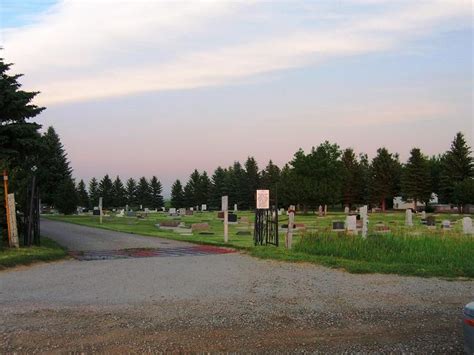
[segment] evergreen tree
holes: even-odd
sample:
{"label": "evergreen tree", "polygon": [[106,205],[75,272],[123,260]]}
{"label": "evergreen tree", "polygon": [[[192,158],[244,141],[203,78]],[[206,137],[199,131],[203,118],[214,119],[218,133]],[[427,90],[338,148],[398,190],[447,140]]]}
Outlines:
{"label": "evergreen tree", "polygon": [[183,202],[184,204],[183,208],[188,208],[194,206],[195,199],[194,198],[194,189],[191,182],[189,181],[188,181],[185,186],[183,190]]}
{"label": "evergreen tree", "polygon": [[155,209],[159,209],[164,206],[164,202],[162,194],[162,185],[160,181],[158,180],[156,176],[153,176],[151,180],[150,179],[151,200],[151,207]]}
{"label": "evergreen tree", "polygon": [[246,206],[248,198],[246,173],[239,161],[235,161],[233,166],[228,168],[228,171],[226,184],[228,192],[229,200],[229,207],[236,203],[240,209],[244,209]]}
{"label": "evergreen tree", "polygon": [[227,169],[224,169],[219,166],[215,171],[213,175],[210,190],[210,197],[209,201],[210,205],[210,208],[215,209],[220,209],[221,205],[221,200],[222,196],[228,195],[227,183],[228,179],[227,177],[228,173]]}
{"label": "evergreen tree", "polygon": [[300,201],[303,201],[303,196],[301,196],[302,190],[298,183],[298,178],[294,170],[288,165],[290,164],[285,164],[280,173],[279,186],[278,192],[279,204],[287,208],[291,205],[297,206]]}
{"label": "evergreen tree", "polygon": [[151,189],[149,184],[146,178],[142,176],[139,180],[136,191],[136,195],[138,204],[142,206],[143,208],[147,207],[147,208],[151,207],[152,203]]}
{"label": "evergreen tree", "polygon": [[182,208],[185,206],[184,201],[184,197],[183,188],[181,183],[179,179],[173,183],[171,191],[171,206],[175,208]]}
{"label": "evergreen tree", "polygon": [[42,112],[45,108],[37,106],[31,103],[38,92],[28,92],[20,90],[21,85],[18,81],[22,74],[8,75],[12,63],[5,63],[3,58],[0,58],[0,161],[7,167],[14,167],[21,166],[24,161],[29,157],[38,155],[38,150],[41,146],[39,130],[41,126],[35,122],[27,122]]}
{"label": "evergreen tree", "polygon": [[438,156],[433,156],[429,159],[428,163],[430,171],[431,191],[440,196],[441,192],[441,184],[440,182],[441,178],[441,174],[443,166],[443,162],[444,156],[442,155],[436,155]]}
{"label": "evergreen tree", "polygon": [[40,188],[42,202],[54,206],[59,199],[56,195],[57,187],[65,180],[71,180],[71,181],[64,185],[69,187],[72,181],[72,170],[69,165],[66,153],[59,137],[53,127],[49,127],[46,133],[41,137],[42,145],[42,155],[37,175]]}
{"label": "evergreen tree", "polygon": [[200,207],[203,204],[208,204],[210,194],[211,182],[207,174],[208,173],[204,171],[200,176],[200,179],[198,184],[198,188],[195,193],[196,197],[196,205]]}
{"label": "evergreen tree", "polygon": [[[467,178],[462,181],[455,184],[453,192],[453,202],[459,206],[463,206],[469,204],[474,204],[474,178]],[[464,214],[464,207],[462,211]]]}
{"label": "evergreen tree", "polygon": [[94,177],[90,180],[89,185],[89,206],[90,208],[97,207],[99,202],[99,185],[97,179]]}
{"label": "evergreen tree", "polygon": [[371,192],[371,196],[374,202],[379,202],[383,211],[385,211],[387,204],[387,200],[393,200],[393,197],[398,193],[401,167],[398,158],[397,154],[394,155],[388,152],[387,148],[379,148],[377,151],[377,156],[372,160],[370,182]]}
{"label": "evergreen tree", "polygon": [[117,208],[120,207],[124,207],[126,204],[126,192],[123,184],[119,176],[116,176],[116,178],[113,183],[112,188],[112,205]]}
{"label": "evergreen tree", "polygon": [[474,167],[473,158],[471,155],[471,149],[467,144],[462,133],[460,132],[456,134],[456,135],[451,145],[451,149],[446,153],[443,162],[441,177],[441,185],[442,199],[449,202],[453,202],[454,197],[453,195],[456,184],[470,178],[474,177]]}
{"label": "evergreen tree", "polygon": [[352,148],[348,148],[343,151],[341,160],[342,162],[342,200],[344,205],[351,208],[353,204],[357,202],[359,195],[359,189],[360,183],[359,181],[361,177],[359,164]]}
{"label": "evergreen tree", "polygon": [[89,202],[89,196],[86,189],[86,186],[83,180],[81,179],[77,186],[76,192],[78,205],[82,207],[89,207],[90,203]]}
{"label": "evergreen tree", "polygon": [[102,197],[103,208],[109,208],[113,207],[113,202],[114,198],[113,193],[113,184],[108,174],[106,174],[100,182],[99,185],[98,189],[99,197]]}
{"label": "evergreen tree", "polygon": [[359,166],[358,164],[359,169],[357,181],[358,186],[357,189],[358,193],[357,204],[368,205],[371,199],[370,196],[370,179],[371,169],[369,160],[368,155],[364,153],[360,153],[359,156]]}
{"label": "evergreen tree", "polygon": [[420,148],[412,148],[408,161],[403,170],[402,187],[402,197],[406,200],[413,199],[415,210],[417,207],[417,202],[420,201],[427,203],[429,202],[431,195],[431,185],[430,166],[428,160],[421,152]]}
{"label": "evergreen tree", "polygon": [[77,209],[78,198],[75,185],[73,179],[63,179],[59,184],[55,193],[56,198],[55,201],[55,206],[59,212],[67,215],[75,213]]}
{"label": "evergreen tree", "polygon": [[[248,209],[255,209],[255,203],[256,205],[255,197],[256,191],[259,187],[260,183],[260,178],[258,166],[256,160],[252,157],[248,157],[245,163],[245,188],[244,192],[246,195],[244,204],[241,208]],[[276,196],[271,196],[272,200]]]}
{"label": "evergreen tree", "polygon": [[126,199],[126,203],[131,207],[132,206],[136,206],[138,202],[137,201],[137,185],[136,181],[132,178],[129,178],[126,183],[125,194]]}

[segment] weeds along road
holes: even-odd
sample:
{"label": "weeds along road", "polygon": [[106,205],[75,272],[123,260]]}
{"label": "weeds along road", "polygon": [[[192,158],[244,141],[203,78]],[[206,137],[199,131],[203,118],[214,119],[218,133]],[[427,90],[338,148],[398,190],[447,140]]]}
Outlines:
{"label": "weeds along road", "polygon": [[454,353],[462,353],[461,307],[474,298],[474,281],[449,281],[433,278],[402,277],[394,275],[357,275],[313,265],[259,260],[239,253],[220,254],[192,252],[192,244],[115,232],[52,221],[42,221],[42,233],[75,251],[102,251],[133,248],[151,248],[170,249],[161,256],[82,261],[73,259],[0,272],[0,352],[67,351],[229,351],[288,352],[321,350],[325,352],[358,351],[400,351]]}

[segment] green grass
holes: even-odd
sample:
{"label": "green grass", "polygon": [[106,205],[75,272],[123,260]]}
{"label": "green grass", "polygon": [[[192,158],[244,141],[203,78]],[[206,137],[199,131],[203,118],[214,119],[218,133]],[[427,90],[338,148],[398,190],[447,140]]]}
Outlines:
{"label": "green grass", "polygon": [[[419,222],[419,218],[414,216],[415,228],[404,227],[404,213],[371,214],[368,239],[331,232],[331,221],[336,220],[344,220],[345,216],[341,213],[334,213],[324,217],[317,217],[313,214],[296,216],[296,223],[305,223],[308,231],[294,236],[294,249],[289,251],[284,248],[284,235],[280,236],[281,247],[267,246],[254,247],[252,236],[240,236],[236,234],[238,230],[246,229],[242,224],[229,226],[229,243],[225,244],[223,238],[223,225],[214,212],[207,212],[186,216],[181,219],[188,227],[193,223],[208,222],[214,235],[203,235],[183,236],[176,233],[157,229],[154,224],[171,218],[161,213],[155,213],[144,219],[138,219],[134,217],[104,217],[103,224],[99,224],[98,216],[49,216],[50,219],[124,232],[191,242],[195,243],[234,247],[243,250],[256,257],[286,261],[315,263],[335,268],[341,268],[353,273],[391,273],[429,277],[433,276],[451,278],[459,277],[474,278],[474,237],[462,235],[462,225],[459,221],[462,216],[454,215],[436,215],[438,223],[444,218],[456,222],[452,231],[442,231],[439,226],[436,230],[429,230]],[[383,223],[391,228],[390,234],[376,235],[375,228],[376,223]],[[253,212],[238,212],[239,217],[245,216],[253,222]],[[280,216],[280,224],[287,221],[287,216]],[[250,225],[247,230],[252,231]]]}
{"label": "green grass", "polygon": [[41,246],[23,247],[17,249],[15,248],[0,248],[0,270],[19,265],[26,265],[41,261],[51,261],[64,258],[67,254],[65,249],[64,249],[52,240],[42,236],[41,241]]}

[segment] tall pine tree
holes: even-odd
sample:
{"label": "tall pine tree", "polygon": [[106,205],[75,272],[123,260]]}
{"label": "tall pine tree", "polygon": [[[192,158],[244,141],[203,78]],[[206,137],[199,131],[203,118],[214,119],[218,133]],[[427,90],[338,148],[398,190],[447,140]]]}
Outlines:
{"label": "tall pine tree", "polygon": [[147,208],[151,207],[152,203],[151,191],[150,186],[146,178],[142,176],[139,180],[136,191],[137,204],[142,206],[142,208]]}
{"label": "tall pine tree", "polygon": [[456,184],[463,182],[463,181],[474,177],[474,167],[473,158],[471,154],[471,149],[467,144],[462,133],[460,132],[456,134],[456,135],[451,145],[451,149],[444,156],[441,174],[441,185],[442,199],[446,202],[454,202],[454,191]]}
{"label": "tall pine tree", "polygon": [[89,184],[89,206],[90,208],[97,207],[99,203],[99,185],[97,180],[94,176],[90,181]]}
{"label": "tall pine tree", "polygon": [[77,191],[78,205],[82,207],[88,208],[90,204],[89,201],[89,196],[86,189],[86,186],[83,180],[81,179],[77,186],[76,191]]}
{"label": "tall pine tree", "polygon": [[184,194],[182,185],[179,179],[173,183],[171,191],[171,207],[178,208],[183,208],[185,205],[184,198]]}
{"label": "tall pine tree", "polygon": [[417,202],[420,201],[427,204],[429,202],[431,195],[431,178],[429,161],[421,152],[420,148],[412,148],[408,161],[403,170],[402,181],[402,196],[405,200],[412,199],[414,202],[414,208],[417,209]]}
{"label": "tall pine tree", "polygon": [[153,176],[150,181],[151,199],[151,207],[154,209],[159,209],[164,206],[164,202],[162,194],[162,185],[160,181],[158,180],[156,176]]}
{"label": "tall pine tree", "polygon": [[137,206],[138,202],[137,201],[137,184],[136,182],[133,178],[129,178],[126,183],[125,193],[126,201],[129,207],[136,206]]}
{"label": "tall pine tree", "polygon": [[122,182],[119,176],[116,176],[116,178],[113,183],[112,188],[112,203],[113,207],[124,207],[126,204],[126,192]]}
{"label": "tall pine tree", "polygon": [[386,209],[388,200],[393,200],[393,197],[398,193],[399,189],[401,170],[401,166],[399,162],[397,153],[394,155],[388,152],[387,148],[379,148],[377,151],[377,156],[372,160],[370,182],[371,191],[370,191],[373,201],[379,203],[383,211]]}
{"label": "tall pine tree", "polygon": [[106,174],[100,182],[98,187],[99,197],[102,197],[103,201],[103,207],[105,208],[109,208],[114,207],[113,204],[114,197],[113,194],[113,183],[108,174]]}

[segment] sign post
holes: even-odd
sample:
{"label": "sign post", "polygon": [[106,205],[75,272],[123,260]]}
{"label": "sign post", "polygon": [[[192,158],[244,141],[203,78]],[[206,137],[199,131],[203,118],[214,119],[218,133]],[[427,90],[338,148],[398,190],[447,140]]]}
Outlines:
{"label": "sign post", "polygon": [[227,243],[228,241],[228,196],[222,196],[221,207],[221,208],[224,213],[224,242]]}
{"label": "sign post", "polygon": [[293,230],[295,213],[295,206],[291,204],[288,210],[288,225],[285,243],[287,249],[291,249],[292,247]]}
{"label": "sign post", "polygon": [[100,224],[102,224],[103,214],[103,208],[102,210],[103,202],[103,198],[101,197],[99,197],[99,208],[100,220]]}

